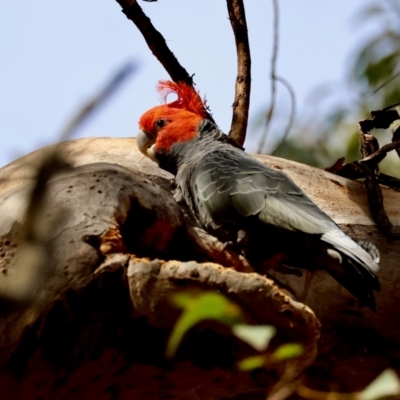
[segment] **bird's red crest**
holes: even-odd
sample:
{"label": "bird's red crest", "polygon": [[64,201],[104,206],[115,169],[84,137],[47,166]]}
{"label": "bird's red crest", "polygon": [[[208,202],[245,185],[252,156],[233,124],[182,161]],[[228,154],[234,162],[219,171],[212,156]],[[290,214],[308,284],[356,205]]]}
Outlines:
{"label": "bird's red crest", "polygon": [[182,82],[178,83],[169,81],[159,81],[157,89],[162,95],[165,103],[169,94],[175,94],[178,96],[177,100],[166,104],[169,107],[174,108],[178,108],[186,110],[194,113],[198,115],[202,118],[206,118],[207,114],[205,103],[201,98],[198,92],[192,87],[187,84]]}
{"label": "bird's red crest", "polygon": [[[207,118],[207,113],[205,104],[196,90],[185,83],[176,83],[169,81],[160,81],[157,88],[159,92],[163,95],[163,100],[167,103],[152,108],[142,115],[139,121],[139,128],[150,138],[155,141],[155,148],[157,152],[169,152],[172,146],[176,143],[187,141],[192,139],[198,135],[197,129],[202,119]],[[166,102],[168,94],[173,94],[177,95],[177,100],[168,103]],[[163,125],[158,125],[160,121]]]}

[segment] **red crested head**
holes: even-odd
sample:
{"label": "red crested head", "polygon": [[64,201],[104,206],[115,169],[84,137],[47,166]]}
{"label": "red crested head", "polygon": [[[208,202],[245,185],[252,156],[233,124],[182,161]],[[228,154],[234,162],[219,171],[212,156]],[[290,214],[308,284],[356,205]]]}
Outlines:
{"label": "red crested head", "polygon": [[178,99],[165,105],[171,108],[175,108],[184,110],[189,111],[203,118],[207,117],[207,114],[204,101],[201,98],[198,92],[191,86],[185,83],[179,83],[168,81],[159,81],[159,83],[157,86],[157,90],[162,96],[164,102],[166,103],[169,94],[173,94],[177,95]]}
{"label": "red crested head", "polygon": [[162,94],[165,103],[169,94],[174,94],[178,96],[175,101],[154,107],[142,115],[139,121],[139,125],[140,131],[137,138],[139,149],[148,156],[147,151],[150,145],[154,145],[155,152],[161,152],[168,153],[173,144],[193,139],[197,134],[197,128],[200,123],[207,115],[205,105],[197,91],[190,86],[184,83],[177,83],[169,81],[160,81],[156,89]]}

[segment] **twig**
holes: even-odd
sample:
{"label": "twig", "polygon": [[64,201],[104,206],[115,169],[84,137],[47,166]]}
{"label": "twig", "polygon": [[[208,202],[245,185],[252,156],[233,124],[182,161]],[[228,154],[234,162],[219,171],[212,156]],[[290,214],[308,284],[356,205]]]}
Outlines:
{"label": "twig", "polygon": [[334,164],[329,167],[324,168],[325,171],[335,174],[337,174],[341,171],[342,171],[346,164],[345,163],[345,157],[340,157],[342,158],[337,159]]}
{"label": "twig", "polygon": [[122,11],[126,16],[130,20],[135,24],[143,36],[148,46],[154,55],[160,62],[168,73],[173,81],[178,82],[184,82],[193,87],[193,79],[182,66],[172,52],[168,47],[164,38],[159,31],[157,31],[149,18],[148,18],[139,5],[136,0],[130,2],[123,0],[116,0],[122,8]]}
{"label": "twig", "polygon": [[362,163],[359,163],[358,166],[362,171],[365,178],[365,184],[367,195],[369,207],[372,216],[378,227],[382,232],[386,236],[391,239],[400,239],[400,230],[392,225],[385,211],[383,203],[383,195],[375,174],[368,166]]}
{"label": "twig", "polygon": [[[391,187],[400,188],[400,180],[383,174],[376,175],[379,164],[386,156],[389,151],[396,150],[400,155],[400,131],[398,127],[392,134],[392,143],[387,144],[380,148],[377,139],[368,132],[374,129],[386,129],[395,121],[400,119],[400,114],[398,104],[394,104],[381,110],[371,112],[372,119],[367,119],[359,122],[358,127],[360,143],[360,150],[363,157],[360,161],[347,164],[343,164],[343,160],[339,160],[328,170],[342,176],[352,179],[356,179],[365,178],[365,184],[369,207],[372,217],[383,234],[390,239],[400,239],[400,230],[391,223],[385,211],[383,201],[383,195],[379,183],[382,183]],[[396,106],[395,110],[391,109]]]}
{"label": "twig", "polygon": [[[379,144],[375,137],[368,133],[374,129],[388,129],[392,123],[400,119],[400,108],[398,102],[381,110],[371,112],[372,119],[363,120],[358,123],[358,127],[360,143],[360,148],[363,158],[357,163],[367,163],[371,168],[376,170],[379,164],[389,151],[396,150],[400,157],[400,125],[392,132],[391,143],[379,148]],[[351,179],[358,179],[364,176],[356,167],[355,163],[341,164],[337,162],[334,166],[326,169],[326,170]],[[396,178],[380,175],[377,180],[382,180],[386,185],[389,182],[395,182],[395,187],[399,186]]]}
{"label": "twig", "polygon": [[363,127],[362,123],[361,121],[358,125],[359,130],[360,150],[361,153],[363,157],[364,158],[368,157],[379,149],[379,144],[377,140],[374,136],[367,133]]}
{"label": "twig", "polygon": [[278,0],[272,0],[273,6],[274,22],[273,33],[273,52],[271,62],[271,71],[270,75],[271,79],[271,102],[270,107],[267,113],[266,125],[262,136],[260,140],[258,148],[257,153],[261,153],[264,147],[266,139],[267,138],[269,129],[274,112],[275,105],[276,91],[276,66],[278,53],[279,37],[279,17]]}
{"label": "twig", "polygon": [[[25,302],[25,305],[37,295],[38,278],[41,270],[48,260],[48,251],[47,244],[53,225],[43,222],[43,209],[45,205],[47,193],[47,183],[57,173],[70,167],[60,156],[60,152],[62,144],[60,143],[51,150],[45,153],[39,164],[35,166],[37,170],[35,182],[27,200],[27,207],[24,218],[24,223],[18,231],[19,256],[12,268],[16,271],[21,270],[25,264],[29,263],[30,275],[15,274],[8,282],[8,287],[0,290],[0,306],[5,298],[11,304]],[[59,137],[60,141],[66,140],[73,135],[76,131],[115,91],[122,83],[137,67],[132,63],[127,63],[117,72],[101,91],[86,103],[66,125]]]}
{"label": "twig", "polygon": [[394,189],[400,190],[400,179],[396,178],[392,176],[381,173],[378,176],[378,180],[380,184],[387,186]]}
{"label": "twig", "polygon": [[[126,17],[134,23],[143,36],[149,48],[165,69],[174,82],[183,82],[191,86],[194,86],[193,78],[179,62],[167,45],[165,40],[161,33],[157,30],[139,5],[136,0],[116,0],[122,8],[122,12],[126,15]],[[206,107],[207,115],[207,119],[213,122],[215,122],[210,112],[208,107]]]}
{"label": "twig", "polygon": [[365,179],[365,184],[370,212],[379,229],[390,239],[400,239],[400,231],[393,226],[388,217],[385,211],[383,201],[383,195],[377,178],[378,164],[386,155],[388,151],[398,148],[400,144],[398,141],[385,145],[380,149],[377,139],[373,136],[366,133],[375,128],[386,128],[395,120],[399,118],[397,110],[394,112],[388,109],[371,112],[373,119],[369,120],[360,121],[358,125],[360,142],[360,150],[364,158],[355,165],[355,170],[360,169]]}
{"label": "twig", "polygon": [[[26,240],[35,240],[36,235],[34,229],[37,224],[36,216],[40,210],[46,194],[46,184],[52,176],[61,170],[69,167],[59,156],[61,143],[54,147],[53,151],[44,156],[38,168],[35,185],[31,193],[29,204],[26,214],[25,231],[25,235]],[[65,141],[71,137],[93,113],[99,109],[121,85],[138,67],[132,62],[128,62],[118,69],[117,71],[99,92],[85,103],[70,120],[62,130],[59,136],[59,142]]]}
{"label": "twig", "polygon": [[[62,142],[71,138],[82,125],[108,100],[133,72],[137,71],[137,64],[131,61],[129,61],[117,70],[103,88],[76,111],[72,118],[69,119],[64,128],[61,129],[57,142]],[[46,169],[51,167],[51,158],[56,156],[59,150],[57,145],[51,154],[47,154],[47,158],[42,160],[42,164],[36,167],[38,170],[38,178],[43,174],[42,168]],[[43,193],[40,189],[33,189],[38,191],[34,196],[37,200]],[[60,164],[60,160],[52,159],[58,165]],[[58,168],[52,171],[53,174],[57,172]]]}
{"label": "twig", "polygon": [[[400,140],[400,124],[398,124],[398,126],[392,128],[392,133],[391,137],[392,143],[393,143]],[[396,148],[397,155],[400,157],[400,148]],[[396,110],[399,114],[400,109],[397,105]]]}
{"label": "twig", "polygon": [[[332,166],[325,169],[326,171],[351,179],[359,179],[365,176],[357,168],[357,165],[362,164],[372,165],[373,170],[377,164],[383,160],[387,153],[393,150],[399,151],[400,147],[400,140],[384,145],[384,146],[375,152],[356,162],[344,164],[344,157],[337,160]],[[377,180],[381,183],[394,188],[399,188],[400,184],[398,179],[381,173],[377,176]]]}
{"label": "twig", "polygon": [[391,143],[387,144],[383,146],[378,150],[374,152],[368,156],[359,161],[359,163],[364,163],[371,162],[378,163],[384,159],[388,152],[394,150],[398,151],[400,148],[400,140],[398,140]]}
{"label": "twig", "polygon": [[276,80],[283,84],[285,86],[289,93],[291,100],[291,109],[288,122],[285,129],[284,133],[280,141],[275,147],[275,149],[270,153],[273,153],[278,147],[284,143],[288,136],[292,128],[296,113],[296,99],[294,91],[292,87],[287,80],[281,77],[276,77]]}
{"label": "twig", "polygon": [[274,151],[284,142],[289,134],[293,124],[296,112],[296,103],[295,94],[293,89],[287,80],[281,77],[276,74],[276,67],[279,45],[279,17],[278,0],[272,0],[273,4],[274,20],[273,50],[271,62],[271,103],[266,116],[266,124],[256,152],[260,153],[262,152],[268,135],[275,109],[276,95],[276,82],[283,84],[288,91],[291,99],[291,109],[288,122],[285,129],[283,136],[279,144],[275,147]]}
{"label": "twig", "polygon": [[131,74],[137,70],[137,66],[134,62],[130,61],[119,68],[116,72],[105,86],[92,98],[86,102],[86,103],[67,124],[64,129],[62,129],[59,140],[61,142],[66,140],[71,137],[94,112],[98,110],[100,106],[114,94],[116,90],[120,87]]}
{"label": "twig", "polygon": [[230,22],[234,33],[237,52],[237,75],[235,89],[235,99],[233,105],[233,112],[231,128],[228,136],[235,141],[242,147],[245,140],[247,127],[250,98],[251,76],[251,61],[246,19],[244,5],[242,0],[227,0],[227,4]]}
{"label": "twig", "polygon": [[368,98],[374,95],[375,94],[389,83],[395,79],[399,76],[400,76],[400,71],[388,79],[375,89],[372,91],[363,94],[361,95],[365,98]]}

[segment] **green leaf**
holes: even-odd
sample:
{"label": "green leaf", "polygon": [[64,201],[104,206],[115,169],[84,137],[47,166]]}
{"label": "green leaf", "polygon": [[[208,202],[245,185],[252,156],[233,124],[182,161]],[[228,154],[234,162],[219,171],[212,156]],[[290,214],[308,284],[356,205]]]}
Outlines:
{"label": "green leaf", "polygon": [[276,331],[275,327],[268,325],[261,325],[255,326],[243,324],[238,324],[233,327],[233,332],[235,336],[247,343],[260,352],[265,351],[270,343],[271,338],[275,335]]}
{"label": "green leaf", "polygon": [[179,308],[185,308],[185,307],[196,295],[192,292],[180,292],[178,293],[173,295],[171,298],[172,303]]}
{"label": "green leaf", "polygon": [[265,364],[265,356],[263,355],[258,355],[254,356],[248,357],[238,362],[238,368],[243,371],[247,371],[256,369],[257,368],[262,368]]}
{"label": "green leaf", "polygon": [[174,356],[179,345],[182,339],[189,329],[203,320],[212,319],[231,326],[235,325],[243,320],[240,308],[221,294],[214,292],[206,292],[199,295],[193,295],[185,293],[180,293],[172,297],[172,301],[178,306],[183,307],[183,311],[176,323],[170,335],[167,345],[166,352],[166,356],[170,358]]}
{"label": "green leaf", "polygon": [[398,395],[400,394],[400,382],[399,378],[395,372],[391,369],[386,369],[372,382],[359,394],[359,400],[374,400],[382,397]]}
{"label": "green leaf", "polygon": [[272,355],[272,358],[278,361],[293,358],[299,356],[303,353],[304,349],[302,348],[304,347],[299,344],[295,343],[287,343],[277,348]]}

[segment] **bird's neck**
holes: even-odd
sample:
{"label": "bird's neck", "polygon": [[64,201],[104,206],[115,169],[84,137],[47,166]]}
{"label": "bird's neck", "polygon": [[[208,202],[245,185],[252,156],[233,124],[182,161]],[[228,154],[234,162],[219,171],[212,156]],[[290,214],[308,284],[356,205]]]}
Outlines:
{"label": "bird's neck", "polygon": [[197,162],[201,162],[202,158],[209,152],[221,146],[225,146],[228,140],[226,135],[214,124],[208,120],[204,119],[199,125],[197,129],[197,135],[194,139],[174,144],[171,149],[167,154],[160,154],[156,157],[158,158],[160,167],[170,172],[175,175],[181,166],[188,163],[192,164]]}

